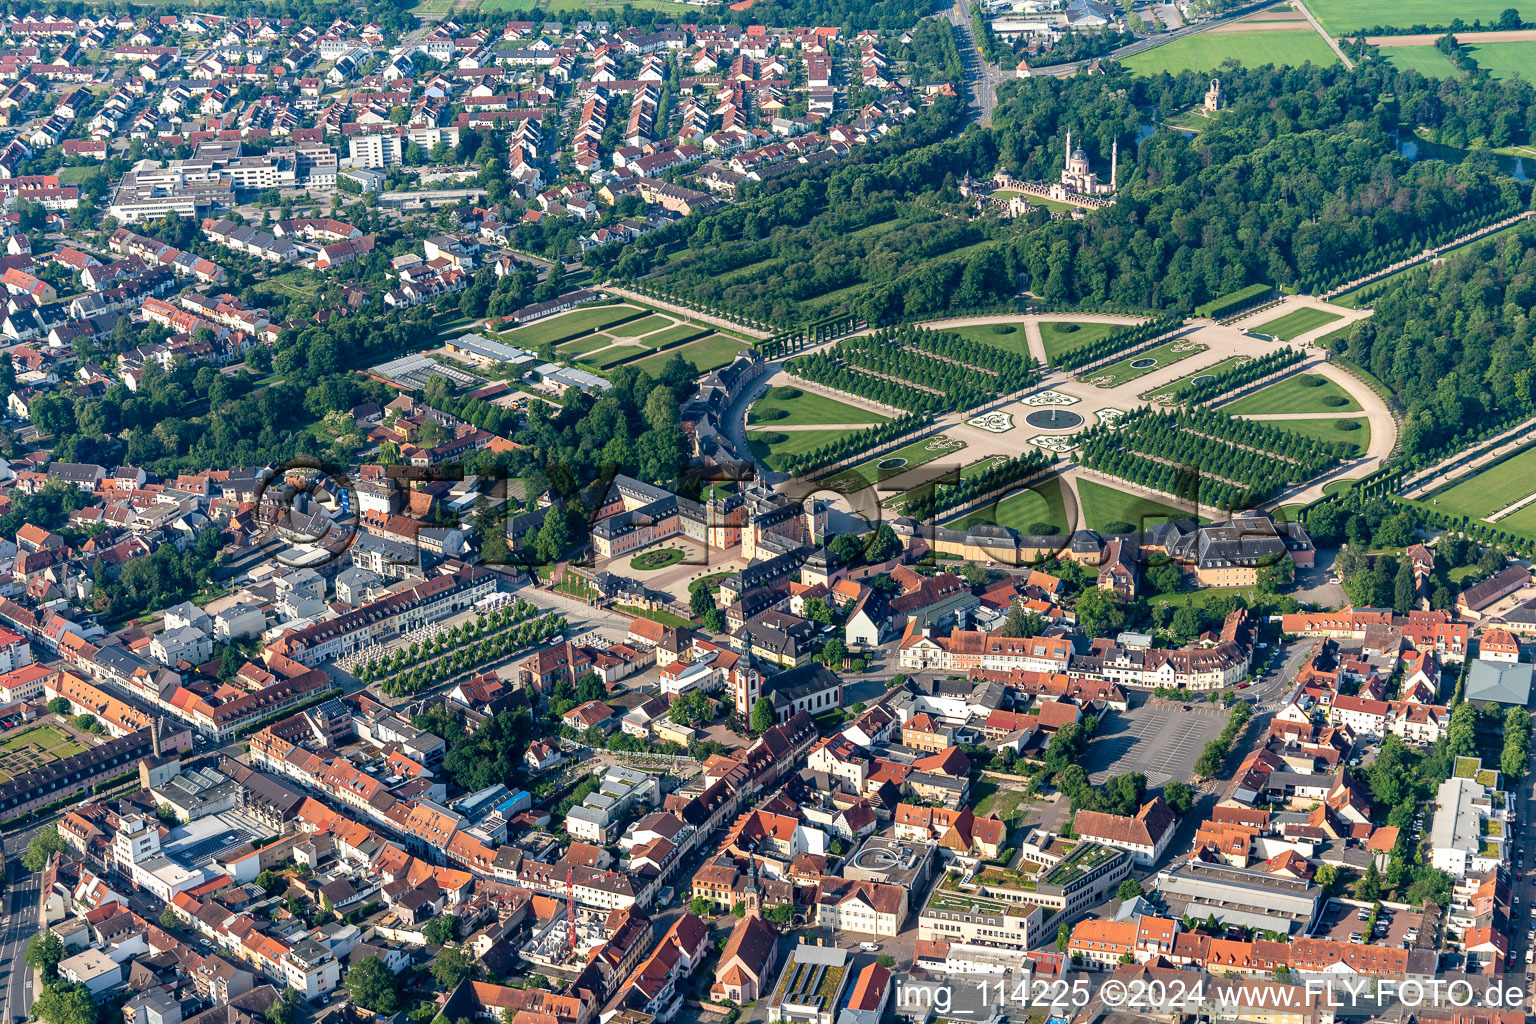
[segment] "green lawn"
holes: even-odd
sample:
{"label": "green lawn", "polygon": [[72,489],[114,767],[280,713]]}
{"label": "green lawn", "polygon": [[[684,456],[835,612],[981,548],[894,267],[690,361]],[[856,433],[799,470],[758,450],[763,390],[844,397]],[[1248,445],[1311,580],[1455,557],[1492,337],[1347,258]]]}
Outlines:
{"label": "green lawn", "polygon": [[[1370,429],[1368,420],[1364,417],[1342,417],[1338,420],[1329,419],[1265,420],[1263,425],[1282,429],[1327,442],[1344,442],[1353,446],[1356,454],[1364,452],[1370,444]],[[1350,430],[1342,429],[1337,425],[1341,422],[1359,423],[1359,428]]]}
{"label": "green lawn", "polygon": [[1114,323],[1074,323],[1063,321],[1041,321],[1040,328],[1043,345],[1047,359],[1053,362],[1062,355],[1097,341],[1127,325]]}
{"label": "green lawn", "polygon": [[1236,587],[1209,587],[1166,594],[1150,595],[1147,599],[1148,605],[1168,604],[1181,608],[1187,601],[1195,608],[1202,608],[1230,595],[1241,596],[1251,603],[1257,599],[1258,595],[1255,588]]}
{"label": "green lawn", "polygon": [[1495,528],[1521,534],[1530,537],[1536,537],[1536,502],[1526,506],[1494,523]]}
{"label": "green lawn", "polygon": [[945,332],[955,334],[970,340],[985,344],[1026,357],[1030,355],[1026,331],[1022,322],[1009,324],[987,324],[953,328],[939,328]]}
{"label": "green lawn", "polygon": [[57,172],[60,186],[79,185],[87,177],[99,168],[99,166],[82,166],[62,167]]}
{"label": "green lawn", "polygon": [[1265,334],[1287,341],[1335,321],[1342,319],[1342,315],[1310,307],[1303,307],[1247,330]]}
{"label": "green lawn", "polygon": [[614,326],[606,332],[616,337],[634,337],[664,328],[676,324],[672,317],[659,314],[652,314]]}
{"label": "green lawn", "polygon": [[[782,466],[782,456],[797,455],[816,450],[824,445],[840,439],[854,432],[846,430],[820,430],[784,432],[776,435],[768,431],[752,431],[747,434],[748,443],[755,457],[771,469],[780,470]],[[768,442],[764,439],[771,436],[783,437],[782,441]]]}
{"label": "green lawn", "polygon": [[707,333],[709,329],[689,324],[680,324],[669,329],[653,334],[641,339],[641,343],[650,348],[657,349],[680,342],[697,338]]}
{"label": "green lawn", "polygon": [[921,439],[896,450],[840,472],[826,481],[828,485],[842,484],[845,489],[850,489],[882,479],[886,479],[941,458],[957,463],[965,446],[962,442],[955,447],[945,448],[936,445],[937,440],[943,438],[941,434]]}
{"label": "green lawn", "polygon": [[644,346],[636,344],[619,344],[583,358],[582,362],[605,370],[640,357],[650,350]]}
{"label": "green lawn", "polygon": [[1469,24],[1479,18],[1485,25],[1496,22],[1502,11],[1512,5],[1504,0],[1460,0],[1449,6],[1439,0],[1308,0],[1308,8],[1332,36],[1337,36],[1354,31],[1384,26],[1410,28],[1418,23],[1430,26],[1446,25],[1454,16]]}
{"label": "green lawn", "polygon": [[[775,386],[771,388],[753,404],[748,419],[748,424],[769,429],[779,426],[862,423],[872,424],[886,421],[890,418],[798,387]],[[772,414],[780,411],[787,415],[775,418]]]}
{"label": "green lawn", "polygon": [[1428,77],[1446,78],[1459,76],[1461,73],[1442,52],[1432,45],[1415,45],[1411,46],[1380,46],[1381,55],[1395,67],[1401,70],[1415,70]]}
{"label": "green lawn", "polygon": [[971,788],[971,798],[975,813],[978,817],[995,816],[1005,821],[1011,820],[1020,806],[1025,802],[1027,794],[1023,790],[1009,789],[1000,789],[996,781],[984,778],[977,781]]}
{"label": "green lawn", "polygon": [[1151,499],[1134,495],[1085,479],[1079,479],[1077,486],[1082,505],[1083,527],[1103,533],[1123,532],[1123,524],[1129,524],[1133,530],[1143,530],[1169,519],[1179,520],[1191,518],[1191,513],[1183,512]]}
{"label": "green lawn", "polygon": [[1323,495],[1331,495],[1344,491],[1355,482],[1355,478],[1348,478],[1331,481],[1323,486]]}
{"label": "green lawn", "polygon": [[1123,63],[1134,73],[1140,75],[1155,75],[1165,71],[1175,73],[1196,68],[1215,69],[1224,61],[1234,59],[1247,66],[1270,64],[1299,66],[1308,62],[1321,65],[1338,62],[1336,56],[1321,36],[1310,30],[1291,31],[1259,31],[1248,33],[1228,33],[1206,32],[1183,37],[1127,58]]}
{"label": "green lawn", "polygon": [[1155,397],[1177,398],[1198,380],[1203,382],[1205,378],[1215,376],[1229,371],[1246,362],[1248,357],[1240,356],[1233,356],[1214,365],[1198,370],[1162,387],[1138,396],[1144,400],[1151,400]]}
{"label": "green lawn", "polygon": [[727,365],[734,359],[737,353],[748,347],[750,343],[737,336],[716,332],[677,348],[661,351],[635,364],[639,368],[654,375],[675,355],[681,355],[692,363],[700,373]]}
{"label": "green lawn", "polygon": [[[1536,489],[1536,448],[1530,448],[1512,457],[1480,471],[1442,492],[1430,496],[1425,503],[1452,514],[1462,514],[1474,519],[1480,519],[1512,504]],[[1526,510],[1499,521],[1499,529],[1508,528],[1511,521],[1520,518]]]}
{"label": "green lawn", "polygon": [[611,338],[605,334],[593,334],[576,340],[563,343],[557,347],[557,351],[560,356],[569,358],[598,350],[607,347],[611,342]]}
{"label": "green lawn", "polygon": [[692,620],[661,610],[647,610],[632,606],[616,605],[614,609],[636,617],[649,619],[665,625],[680,628],[688,627],[693,625]]}
{"label": "green lawn", "polygon": [[[1283,379],[1221,408],[1235,415],[1292,414],[1336,412],[1340,413],[1359,412],[1362,407],[1349,393],[1331,379],[1316,374],[1300,373]],[[1325,402],[1328,398],[1345,400],[1343,404],[1332,405]],[[1319,385],[1308,386],[1308,381],[1322,381]]]}
{"label": "green lawn", "polygon": [[641,317],[645,312],[634,306],[621,304],[580,308],[503,333],[501,337],[506,343],[532,350],[547,342],[558,342],[578,337],[591,331],[608,328],[620,323]]}
{"label": "green lawn", "polygon": [[[1100,387],[1115,387],[1136,379],[1164,366],[1174,363],[1206,350],[1207,346],[1202,344],[1176,351],[1176,347],[1192,346],[1187,338],[1176,338],[1148,350],[1144,350],[1100,369],[1084,372],[1077,379],[1081,381],[1094,383]],[[1134,365],[1151,359],[1151,365]]]}
{"label": "green lawn", "polygon": [[1017,491],[1007,495],[993,505],[979,509],[967,515],[961,520],[947,526],[954,529],[967,529],[977,525],[996,525],[1006,527],[1025,535],[1049,535],[1070,533],[1075,524],[1071,523],[1066,509],[1059,479],[1053,477],[1028,489]]}

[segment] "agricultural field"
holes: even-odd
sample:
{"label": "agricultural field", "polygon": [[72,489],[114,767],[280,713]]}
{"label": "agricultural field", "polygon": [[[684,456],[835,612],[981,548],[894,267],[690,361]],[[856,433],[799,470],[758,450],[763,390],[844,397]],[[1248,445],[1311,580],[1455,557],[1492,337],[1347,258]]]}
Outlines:
{"label": "agricultural field", "polygon": [[1346,390],[1330,379],[1317,374],[1302,373],[1293,375],[1243,397],[1229,405],[1222,406],[1222,411],[1235,415],[1297,414],[1360,412],[1362,407]]}
{"label": "agricultural field", "polygon": [[995,525],[1005,527],[1024,535],[1068,535],[1075,526],[1070,520],[1061,489],[1061,481],[1055,477],[1004,496],[994,504],[973,511],[961,519],[945,526],[954,529],[967,529],[979,525]]}
{"label": "agricultural field", "polygon": [[1400,70],[1415,70],[1428,77],[1455,77],[1462,74],[1442,52],[1433,46],[1414,45],[1412,46],[1382,46],[1379,51],[1387,61]]}
{"label": "agricultural field", "polygon": [[1308,7],[1329,34],[1335,37],[1358,30],[1384,26],[1410,28],[1416,25],[1438,26],[1446,24],[1454,17],[1469,23],[1478,19],[1486,24],[1496,22],[1502,11],[1512,5],[1504,0],[1462,0],[1450,6],[1438,0],[1309,0]]}
{"label": "agricultural field", "polygon": [[1518,76],[1529,82],[1536,82],[1536,42],[1502,41],[1477,44],[1474,37],[1465,35],[1458,38],[1470,45],[1472,58],[1494,78],[1501,79]]}
{"label": "agricultural field", "polygon": [[1208,348],[1205,344],[1191,342],[1185,338],[1176,338],[1150,349],[1134,354],[1107,366],[1079,376],[1078,380],[1103,388],[1117,387],[1147,374],[1154,370],[1189,357]]}
{"label": "agricultural field", "polygon": [[1136,75],[1154,75],[1164,72],[1175,73],[1196,68],[1214,69],[1227,60],[1235,60],[1246,66],[1275,65],[1329,64],[1337,62],[1337,57],[1328,45],[1316,32],[1308,28],[1282,31],[1220,32],[1204,32],[1180,38],[1127,58],[1123,63]]}
{"label": "agricultural field", "polygon": [[1369,421],[1364,417],[1342,417],[1338,419],[1321,419],[1269,420],[1263,421],[1266,425],[1289,431],[1326,442],[1341,442],[1354,448],[1357,455],[1367,450],[1371,436]]}
{"label": "agricultural field", "polygon": [[812,392],[794,387],[777,386],[771,388],[752,405],[747,424],[768,428],[787,426],[847,424],[873,424],[887,421],[889,417]]}
{"label": "agricultural field", "polygon": [[1080,478],[1076,483],[1081,505],[1081,522],[1077,528],[1093,530],[1102,534],[1138,531],[1163,521],[1193,518],[1192,514],[1149,498],[1136,495],[1092,481]]}
{"label": "agricultural field", "polygon": [[[1536,490],[1536,448],[1530,448],[1510,458],[1483,469],[1446,490],[1432,496],[1424,502],[1448,513],[1465,515],[1472,519],[1482,519],[1516,502]],[[1502,529],[1518,529],[1514,523],[1526,509],[1498,521]]]}
{"label": "agricultural field", "polygon": [[1252,332],[1265,334],[1284,341],[1288,341],[1333,322],[1342,319],[1342,315],[1310,307],[1302,307],[1277,318],[1247,329]]}

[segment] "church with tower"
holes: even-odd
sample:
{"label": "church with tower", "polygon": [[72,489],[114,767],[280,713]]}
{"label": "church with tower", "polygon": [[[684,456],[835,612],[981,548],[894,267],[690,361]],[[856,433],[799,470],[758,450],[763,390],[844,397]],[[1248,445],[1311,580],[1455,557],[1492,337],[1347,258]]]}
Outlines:
{"label": "church with tower", "polygon": [[1117,187],[1118,141],[1112,145],[1111,176],[1108,183],[1103,183],[1091,169],[1085,151],[1080,147],[1073,149],[1071,130],[1067,135],[1066,157],[1059,181],[1051,186],[1049,193],[1050,197],[1059,201],[1070,202],[1085,196],[1106,196],[1114,194]]}

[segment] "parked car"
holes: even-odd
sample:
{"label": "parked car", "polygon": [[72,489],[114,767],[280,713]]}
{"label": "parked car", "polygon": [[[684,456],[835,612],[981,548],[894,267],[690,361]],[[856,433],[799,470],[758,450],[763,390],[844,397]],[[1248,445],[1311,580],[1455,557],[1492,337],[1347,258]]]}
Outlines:
{"label": "parked car", "polygon": [[872,942],[860,942],[860,950],[864,952],[877,952],[881,948],[880,944]]}

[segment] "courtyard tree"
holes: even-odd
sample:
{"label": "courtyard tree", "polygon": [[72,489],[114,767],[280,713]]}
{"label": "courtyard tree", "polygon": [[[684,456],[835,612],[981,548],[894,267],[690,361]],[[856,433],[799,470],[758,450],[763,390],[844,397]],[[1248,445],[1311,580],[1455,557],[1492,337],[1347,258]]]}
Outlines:
{"label": "courtyard tree", "polygon": [[750,725],[753,732],[759,734],[764,733],[775,725],[775,716],[773,702],[770,697],[762,696],[757,699],[752,706],[750,717]]}
{"label": "courtyard tree", "polygon": [[41,871],[47,864],[53,853],[64,851],[65,845],[55,826],[51,824],[42,828],[29,842],[27,850],[21,858],[23,865],[31,872]]}
{"label": "courtyard tree", "polygon": [[348,969],[344,983],[348,995],[355,1004],[379,1014],[392,1014],[399,1008],[400,998],[394,975],[378,956],[368,956],[355,963]]}

